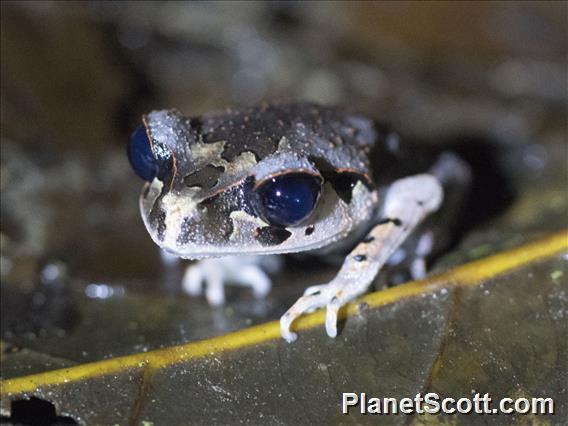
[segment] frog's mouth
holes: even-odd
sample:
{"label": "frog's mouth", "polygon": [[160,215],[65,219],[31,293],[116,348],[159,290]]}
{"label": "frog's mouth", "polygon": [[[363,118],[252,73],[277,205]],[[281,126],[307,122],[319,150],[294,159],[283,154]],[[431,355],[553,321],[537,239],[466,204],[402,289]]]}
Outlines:
{"label": "frog's mouth", "polygon": [[227,209],[229,203],[221,198],[217,204],[200,205],[189,187],[186,192],[175,194],[171,192],[162,195],[163,184],[156,180],[144,187],[140,200],[141,213],[146,227],[154,242],[168,252],[182,258],[195,259],[228,255],[280,254],[316,250],[330,245],[345,238],[362,224],[368,222],[372,217],[376,203],[376,194],[361,183],[354,188],[352,201],[348,203],[340,199],[330,184],[325,184],[321,199],[316,211],[305,224],[288,228],[271,226],[245,209]]}
{"label": "frog's mouth", "polygon": [[[174,247],[162,246],[165,251],[175,256],[185,259],[199,259],[228,256],[238,256],[280,254],[293,253],[304,251],[316,250],[334,243],[345,236],[337,234],[331,237],[312,245],[303,245],[300,247],[290,247],[286,248],[280,247],[258,247],[254,248],[248,247],[235,246],[215,247],[211,245],[204,246],[192,245],[190,247],[178,246]],[[189,250],[184,250],[189,247]]]}

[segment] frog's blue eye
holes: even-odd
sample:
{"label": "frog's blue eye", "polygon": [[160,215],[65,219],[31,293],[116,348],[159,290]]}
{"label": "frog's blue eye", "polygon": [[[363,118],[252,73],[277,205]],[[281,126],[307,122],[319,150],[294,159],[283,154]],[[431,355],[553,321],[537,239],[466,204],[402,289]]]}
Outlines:
{"label": "frog's blue eye", "polygon": [[254,206],[257,214],[270,225],[283,227],[292,226],[299,224],[311,214],[315,207],[319,197],[321,189],[321,180],[319,177],[305,173],[290,173],[269,179],[263,183],[256,189]]}
{"label": "frog's blue eye", "polygon": [[147,181],[152,181],[157,175],[159,171],[159,165],[152,152],[151,145],[146,132],[145,126],[141,125],[135,129],[130,138],[130,141],[128,145],[128,158],[133,169],[138,176]]}

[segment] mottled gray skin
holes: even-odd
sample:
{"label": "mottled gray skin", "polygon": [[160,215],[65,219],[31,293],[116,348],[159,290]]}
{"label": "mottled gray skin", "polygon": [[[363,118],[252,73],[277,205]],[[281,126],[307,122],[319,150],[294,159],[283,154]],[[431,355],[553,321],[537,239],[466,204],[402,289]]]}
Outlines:
{"label": "mottled gray skin", "polygon": [[[290,343],[298,337],[291,328],[296,318],[315,309],[326,307],[326,332],[331,337],[337,336],[337,315],[341,307],[366,291],[381,269],[389,262],[398,266],[405,262],[415,280],[425,275],[425,258],[435,252],[434,244],[455,219],[469,179],[469,169],[458,157],[449,153],[439,154],[401,144],[396,135],[382,131],[370,120],[342,109],[303,103],[293,103],[252,107],[189,119],[174,110],[152,112],[143,118],[154,156],[161,163],[159,175],[144,187],[141,199],[141,209],[145,224],[154,241],[166,251],[185,258],[201,258],[227,256],[226,260],[206,259],[189,267],[184,277],[183,286],[189,294],[199,295],[204,282],[207,300],[216,306],[224,302],[224,284],[229,280],[251,286],[256,297],[263,297],[270,290],[270,280],[259,268],[260,255],[304,252],[318,250],[319,254],[341,251],[345,253],[340,271],[330,282],[309,287],[297,301],[280,319],[281,335]],[[291,226],[276,226],[263,220],[263,207],[258,210],[259,191],[268,180],[291,173],[312,175],[311,182],[321,186],[314,209],[302,221]],[[251,265],[234,255],[246,255],[252,258]]]}
{"label": "mottled gray skin", "polygon": [[[393,136],[379,130],[371,120],[336,107],[326,107],[309,103],[289,103],[228,110],[195,118],[186,118],[175,110],[154,111],[143,118],[155,156],[170,167],[145,187],[141,199],[141,210],[147,229],[156,243],[169,252],[184,258],[200,258],[236,254],[270,254],[306,251],[328,246],[366,228],[379,207],[379,190],[383,179],[388,182],[408,172],[399,143]],[[320,177],[324,183],[318,204],[310,217],[298,226],[285,228],[271,226],[256,215],[249,195],[266,180],[279,174],[304,172]]]}

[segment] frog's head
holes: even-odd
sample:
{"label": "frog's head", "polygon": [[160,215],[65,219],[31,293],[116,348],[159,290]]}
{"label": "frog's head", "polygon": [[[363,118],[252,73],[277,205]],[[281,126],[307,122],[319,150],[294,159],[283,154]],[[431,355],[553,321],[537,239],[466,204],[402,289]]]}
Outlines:
{"label": "frog's head", "polygon": [[367,156],[376,136],[371,121],[347,114],[341,110],[309,104],[287,104],[283,105],[269,105],[189,119],[174,110],[155,111],[143,117],[143,124],[133,132],[129,146],[129,158],[137,174],[147,181],[140,198],[140,208],[145,225],[153,240],[163,249],[183,258],[197,258],[241,254],[270,254],[305,251],[323,247],[343,238],[369,220],[375,206],[377,196],[369,177]]}

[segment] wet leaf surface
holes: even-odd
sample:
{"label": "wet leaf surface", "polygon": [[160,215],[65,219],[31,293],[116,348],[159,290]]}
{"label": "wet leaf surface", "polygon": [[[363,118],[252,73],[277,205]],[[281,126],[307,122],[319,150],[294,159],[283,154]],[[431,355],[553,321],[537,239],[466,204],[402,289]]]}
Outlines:
{"label": "wet leaf surface", "polygon": [[[312,314],[298,324],[301,338],[291,345],[280,339],[277,322],[256,326],[228,335],[179,346],[3,381],[3,413],[9,413],[11,401],[32,396],[54,402],[58,412],[88,424],[137,424],[150,421],[156,424],[301,423],[314,422],[408,424],[408,416],[380,417],[341,414],[341,392],[364,392],[371,396],[401,398],[434,391],[444,397],[470,396],[472,392],[487,393],[495,400],[506,396],[529,397],[552,397],[555,401],[555,417],[541,418],[556,424],[568,414],[564,391],[567,367],[566,346],[568,302],[566,281],[563,277],[568,255],[568,234],[564,232],[540,242],[457,268],[423,282],[411,283],[365,296],[360,303],[349,307],[340,335],[334,341],[324,333],[322,313]],[[485,420],[491,424],[502,424],[503,417],[487,416]]]}
{"label": "wet leaf surface", "polygon": [[54,357],[12,344],[1,342],[0,348],[1,352],[2,378],[5,379],[16,377],[24,376],[41,372],[59,369],[75,365],[74,362],[64,359]]}

